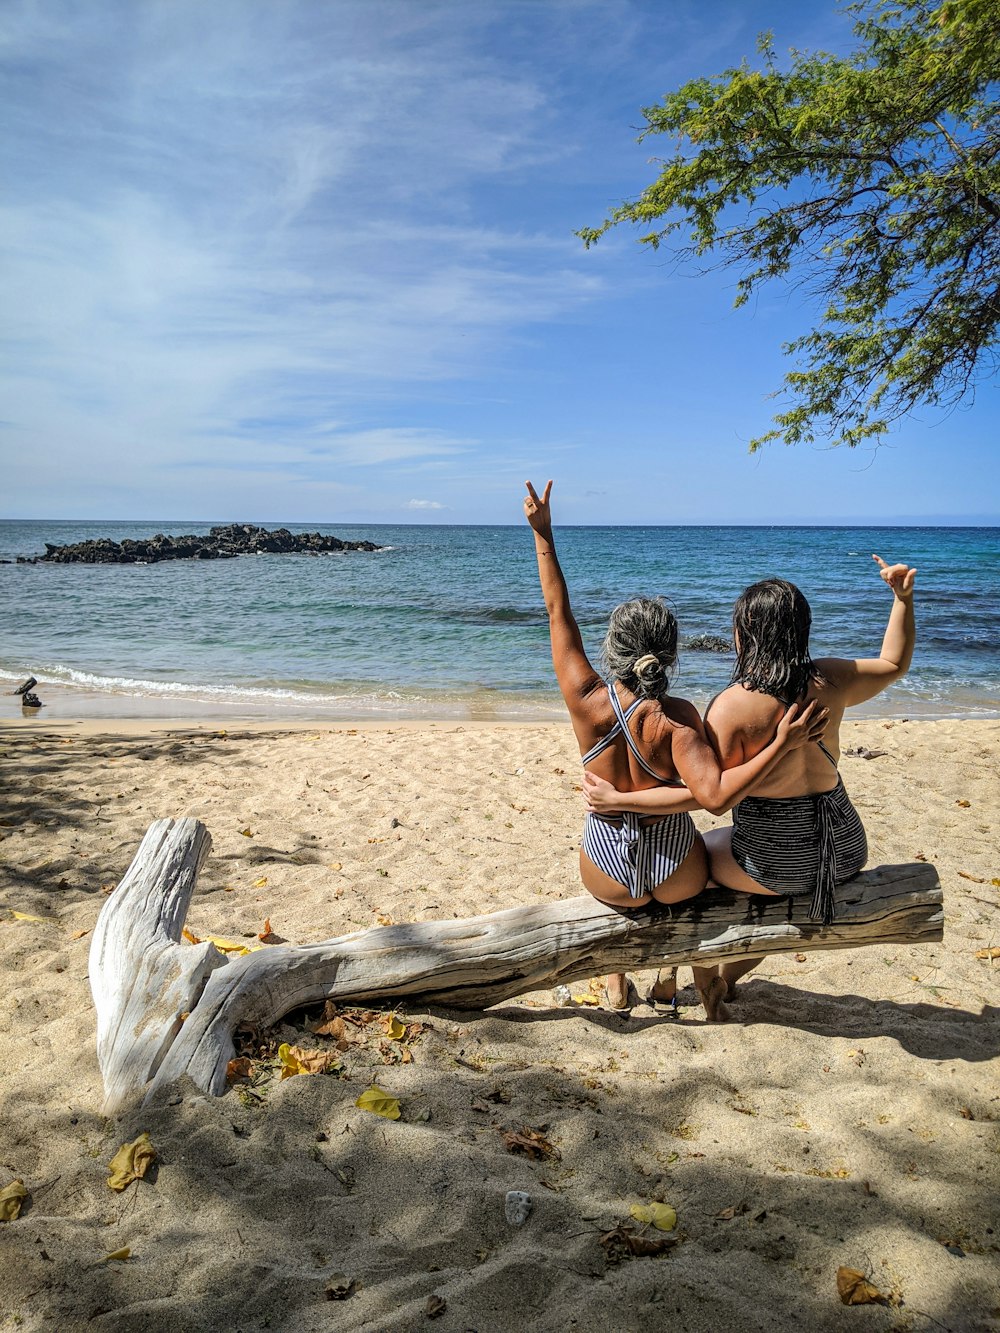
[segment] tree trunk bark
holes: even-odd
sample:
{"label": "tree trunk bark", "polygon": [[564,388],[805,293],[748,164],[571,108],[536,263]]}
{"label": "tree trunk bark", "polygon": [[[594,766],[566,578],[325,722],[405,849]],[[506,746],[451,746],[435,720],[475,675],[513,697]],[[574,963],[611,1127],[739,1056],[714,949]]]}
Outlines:
{"label": "tree trunk bark", "polygon": [[90,977],[98,1018],[97,1046],[108,1114],[149,1097],[160,1087],[187,1073],[205,1092],[222,1094],[237,1024],[269,1026],[293,1009],[325,1000],[373,1003],[406,1000],[465,1009],[480,1009],[528,992],[611,972],[681,964],[705,965],[780,952],[940,941],[943,927],[942,895],[935,868],[923,863],[881,867],[865,872],[837,890],[836,920],[828,927],[806,919],[808,901],[754,897],[714,888],[676,909],[655,905],[623,915],[586,895],[459,920],[377,927],[314,945],[279,945],[229,959],[210,944],[182,944],[181,934],[198,873],[211,847],[210,834],[196,819],[159,820],[150,827],[126,875],[101,911],[90,952]]}

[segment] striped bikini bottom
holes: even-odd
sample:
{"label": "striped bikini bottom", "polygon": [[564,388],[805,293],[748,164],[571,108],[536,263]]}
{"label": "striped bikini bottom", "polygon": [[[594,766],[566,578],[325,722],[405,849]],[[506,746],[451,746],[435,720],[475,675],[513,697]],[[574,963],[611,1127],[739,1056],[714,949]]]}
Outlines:
{"label": "striped bikini bottom", "polygon": [[833,919],[835,886],[856,877],[867,860],[867,840],[862,823],[839,777],[837,785],[831,792],[787,798],[747,797],[733,809],[732,853],[738,865],[764,888],[788,896],[813,895],[809,916],[828,925]]}
{"label": "striped bikini bottom", "polygon": [[694,823],[688,813],[670,815],[654,823],[643,824],[639,815],[629,812],[613,816],[599,816],[589,812],[586,818],[582,848],[587,857],[609,877],[627,888],[632,898],[642,898],[671,876],[689,854],[697,835]]}

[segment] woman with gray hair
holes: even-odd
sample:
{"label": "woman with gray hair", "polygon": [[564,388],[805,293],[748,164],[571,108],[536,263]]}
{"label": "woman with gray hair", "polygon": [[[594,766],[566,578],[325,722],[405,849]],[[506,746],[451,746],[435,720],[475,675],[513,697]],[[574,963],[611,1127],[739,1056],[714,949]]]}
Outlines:
{"label": "woman with gray hair", "polygon": [[[602,653],[608,674],[604,679],[588,661],[555,550],[550,508],[551,480],[540,498],[529,480],[523,509],[534,534],[540,581],[549,621],[553,662],[586,768],[624,792],[660,787],[661,805],[655,818],[624,812],[605,815],[587,813],[579,867],[584,886],[600,901],[621,911],[654,902],[673,904],[695,897],[707,885],[707,852],[688,812],[701,807],[719,815],[737,803],[787,752],[823,735],[826,713],[792,705],[780,720],[773,741],[748,762],[723,771],[694,704],[669,694],[670,677],[677,655],[677,622],[661,598],[636,598],[613,610]],[[725,987],[715,969],[695,969],[695,983],[709,1017],[713,1019]],[[623,974],[607,977],[606,990],[610,1006],[620,1008],[627,1004],[627,981]],[[673,998],[653,988],[653,999]]]}

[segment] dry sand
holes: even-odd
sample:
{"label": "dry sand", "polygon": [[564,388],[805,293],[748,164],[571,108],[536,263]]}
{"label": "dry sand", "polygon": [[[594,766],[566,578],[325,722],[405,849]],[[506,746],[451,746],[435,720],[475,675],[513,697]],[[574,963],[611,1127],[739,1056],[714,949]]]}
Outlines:
{"label": "dry sand", "polygon": [[[578,892],[579,766],[569,726],[436,725],[215,731],[210,725],[44,724],[0,728],[3,783],[0,907],[3,1001],[0,1013],[0,1188],[20,1176],[32,1195],[20,1219],[0,1225],[0,1330],[421,1330],[432,1295],[448,1303],[432,1326],[447,1330],[844,1330],[1000,1329],[999,967],[974,955],[998,943],[998,721],[846,724],[841,741],[888,752],[879,759],[844,758],[842,771],[869,829],[871,864],[926,858],[940,868],[948,919],[944,944],[777,957],[746,982],[731,1026],[708,1026],[689,989],[677,1023],[640,1003],[626,1016],[588,1007],[555,1008],[546,993],[481,1014],[401,1012],[429,1024],[404,1065],[376,1030],[344,1056],[344,1076],[300,1076],[211,1099],[195,1093],[115,1120],[103,1117],[87,969],[90,929],[153,818],[191,814],[206,822],[215,842],[187,923],[195,933],[254,938],[265,922],[288,941],[311,942],[377,923],[459,916]],[[676,1208],[680,1242],[665,1256],[610,1263],[598,1238],[651,1199]],[[161,1157],[156,1178],[114,1195],[105,1184],[111,1154],[146,1129]],[[836,1296],[838,1266],[863,1270],[901,1305],[846,1308]],[[506,1152],[498,1128],[540,1128],[562,1156],[538,1162]],[[372,1078],[402,1101],[403,1119],[391,1124],[353,1105]],[[521,1229],[504,1221],[504,1193],[528,1191],[535,1210]],[[321,1047],[295,1014],[271,1038]],[[326,1299],[336,1273],[355,1283],[345,1300]],[[127,1245],[128,1262],[100,1260]]]}

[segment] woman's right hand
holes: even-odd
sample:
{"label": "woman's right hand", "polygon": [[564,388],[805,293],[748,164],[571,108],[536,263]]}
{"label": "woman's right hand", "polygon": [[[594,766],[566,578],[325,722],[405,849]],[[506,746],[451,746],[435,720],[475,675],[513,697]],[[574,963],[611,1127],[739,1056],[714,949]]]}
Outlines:
{"label": "woman's right hand", "polygon": [[528,493],[523,502],[525,516],[529,524],[534,531],[544,536],[550,535],[552,526],[550,506],[550,498],[553,482],[549,480],[540,498],[529,480],[525,483]]}
{"label": "woman's right hand", "polygon": [[802,710],[798,704],[792,704],[782,717],[777,727],[776,742],[786,752],[800,747],[806,744],[823,740],[829,717],[829,709],[818,707],[818,701],[814,699]]}
{"label": "woman's right hand", "polygon": [[891,566],[876,554],[871,557],[878,564],[880,576],[893,592],[896,598],[902,601],[907,601],[913,598],[915,576],[917,571],[904,563],[898,563]]}
{"label": "woman's right hand", "polygon": [[613,814],[621,811],[622,794],[610,783],[585,769],[583,776],[583,797],[589,811],[598,814]]}

